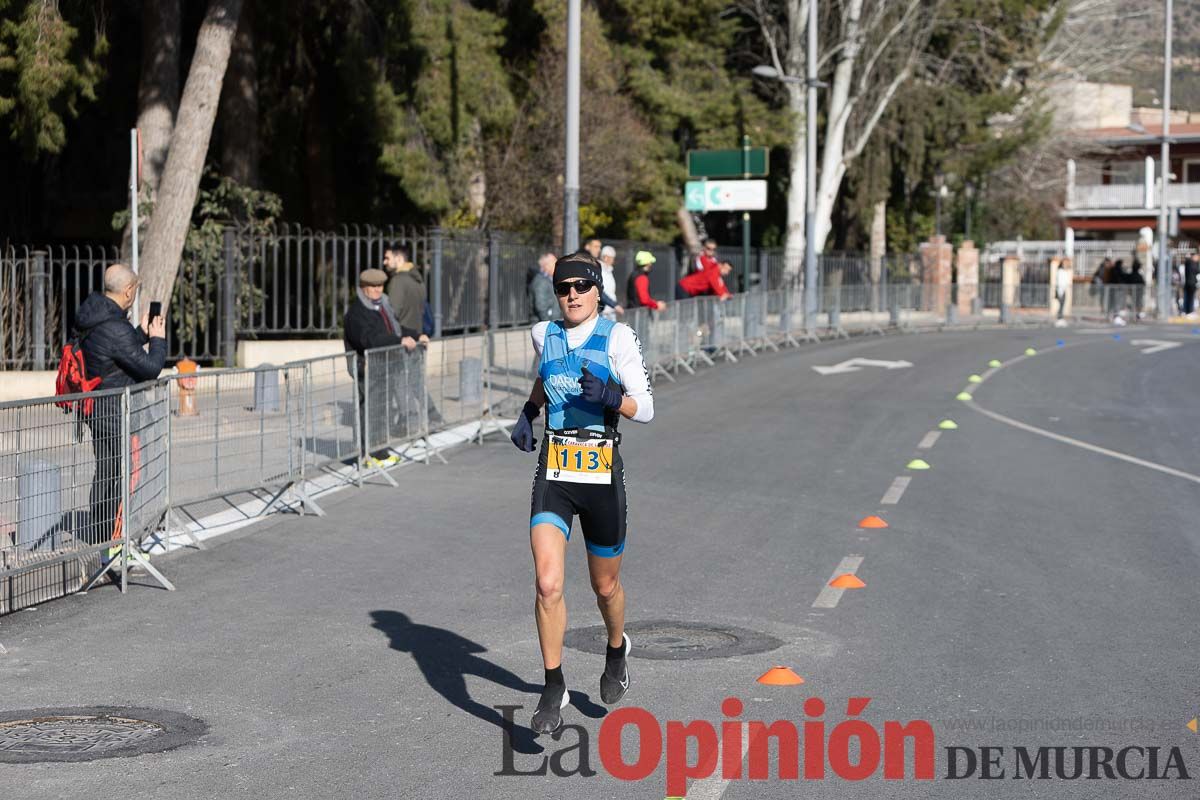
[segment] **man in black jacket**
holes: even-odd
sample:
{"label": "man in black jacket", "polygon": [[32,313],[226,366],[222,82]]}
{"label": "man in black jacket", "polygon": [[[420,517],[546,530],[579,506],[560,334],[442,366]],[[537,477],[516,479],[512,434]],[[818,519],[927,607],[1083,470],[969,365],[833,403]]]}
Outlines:
{"label": "man in black jacket", "polygon": [[[165,321],[161,316],[151,321],[145,313],[139,327],[132,326],[127,317],[138,291],[138,277],[125,264],[113,264],[104,273],[104,293],[94,292],[86,297],[76,313],[75,335],[80,339],[88,378],[101,378],[98,390],[120,388],[155,379],[163,369],[166,356]],[[118,513],[123,450],[121,405],[119,396],[107,396],[96,399],[92,415],[86,420],[92,436],[95,464],[90,500],[90,517],[86,539],[94,545],[111,539]]]}
{"label": "man in black jacket", "polygon": [[[372,387],[365,384],[365,350],[400,344],[410,353],[416,349],[419,331],[401,326],[383,290],[389,276],[384,271],[377,269],[368,269],[361,273],[356,298],[347,310],[344,320],[344,341],[347,349],[357,353],[360,412],[360,443],[369,466],[390,466],[398,461],[397,457],[382,450],[368,455],[366,436],[368,424],[366,402],[367,390],[385,386],[381,379],[372,379]],[[387,419],[384,406],[392,404],[394,397],[390,391],[382,392],[377,391],[372,397],[370,425],[372,429],[372,440],[377,441],[382,438],[374,433]]]}
{"label": "man in black jacket", "polygon": [[1200,256],[1192,254],[1185,259],[1183,267],[1183,313],[1189,317],[1195,314],[1195,300],[1197,285],[1197,277],[1200,272]]}

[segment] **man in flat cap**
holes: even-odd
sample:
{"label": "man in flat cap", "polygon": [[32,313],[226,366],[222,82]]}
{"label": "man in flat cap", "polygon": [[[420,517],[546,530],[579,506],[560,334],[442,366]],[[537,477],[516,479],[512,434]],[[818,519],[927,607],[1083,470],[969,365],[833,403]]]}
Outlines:
{"label": "man in flat cap", "polygon": [[[389,466],[397,462],[398,458],[384,449],[367,455],[366,433],[369,424],[372,441],[382,441],[387,437],[383,427],[387,419],[386,408],[396,400],[395,393],[388,390],[382,377],[373,376],[370,388],[365,383],[365,350],[401,344],[407,353],[417,349],[419,331],[401,326],[384,291],[388,276],[382,269],[367,269],[360,274],[356,298],[347,310],[344,321],[344,340],[347,350],[352,350],[357,354],[362,444],[367,463],[371,467]],[[372,391],[371,420],[367,418],[366,400],[368,391]],[[390,376],[395,380],[403,380],[403,376]]]}

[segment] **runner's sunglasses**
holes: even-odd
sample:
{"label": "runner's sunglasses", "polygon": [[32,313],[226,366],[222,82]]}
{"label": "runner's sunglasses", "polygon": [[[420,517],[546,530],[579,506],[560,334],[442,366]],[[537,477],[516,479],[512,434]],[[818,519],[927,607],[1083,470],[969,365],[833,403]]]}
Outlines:
{"label": "runner's sunglasses", "polygon": [[597,285],[592,281],[584,280],[570,280],[555,284],[555,292],[558,297],[567,297],[573,287],[578,296],[586,293]]}

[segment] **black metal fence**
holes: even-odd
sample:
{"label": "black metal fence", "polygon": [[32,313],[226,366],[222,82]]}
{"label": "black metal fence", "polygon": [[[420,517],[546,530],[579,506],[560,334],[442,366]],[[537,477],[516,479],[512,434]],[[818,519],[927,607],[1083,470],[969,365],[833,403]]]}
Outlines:
{"label": "black metal fence", "polygon": [[58,351],[66,340],[73,324],[74,312],[86,294],[101,288],[104,268],[118,258],[116,248],[99,245],[81,245],[36,248],[25,246],[6,247],[0,250],[0,369],[45,369],[47,364],[57,362]]}
{"label": "black metal fence", "polygon": [[[187,357],[206,365],[233,365],[238,339],[340,338],[344,311],[353,299],[357,275],[364,269],[382,266],[384,248],[390,241],[403,244],[424,277],[435,336],[522,325],[531,320],[527,286],[540,254],[556,250],[549,242],[502,232],[448,230],[400,226],[384,228],[350,225],[334,231],[315,231],[295,225],[281,225],[267,233],[226,228],[222,257],[217,263],[189,264],[181,271],[168,325],[168,353],[175,360]],[[58,353],[72,331],[76,309],[88,293],[101,290],[104,268],[120,259],[117,248],[105,245],[77,246],[10,246],[0,249],[0,369],[50,369],[57,363]],[[618,302],[626,303],[625,289],[638,250],[650,251],[657,260],[650,274],[652,296],[673,301],[675,283],[687,269],[689,257],[677,245],[629,240],[606,241],[617,250],[614,272]],[[727,282],[733,292],[755,287],[778,288],[803,272],[803,264],[786,257],[782,249],[754,248],[748,283],[744,281],[741,248],[728,247],[718,254],[735,267]],[[821,256],[822,285],[833,291],[838,285],[871,283],[871,270],[864,256]]]}

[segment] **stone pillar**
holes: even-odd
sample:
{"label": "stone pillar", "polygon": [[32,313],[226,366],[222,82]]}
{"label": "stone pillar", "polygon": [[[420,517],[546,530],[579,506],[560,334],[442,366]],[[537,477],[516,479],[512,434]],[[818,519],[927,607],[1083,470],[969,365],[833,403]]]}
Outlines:
{"label": "stone pillar", "polygon": [[971,240],[964,240],[956,255],[957,281],[957,305],[960,315],[967,316],[973,313],[976,299],[979,295],[979,252]]}
{"label": "stone pillar", "polygon": [[1020,276],[1020,260],[1015,257],[1005,257],[1002,263],[1002,304],[1011,308],[1017,306],[1019,298]]}
{"label": "stone pillar", "polygon": [[922,263],[922,310],[935,312],[939,316],[944,315],[949,299],[953,265],[953,249],[944,236],[932,236],[928,242],[920,245],[920,252]]}

